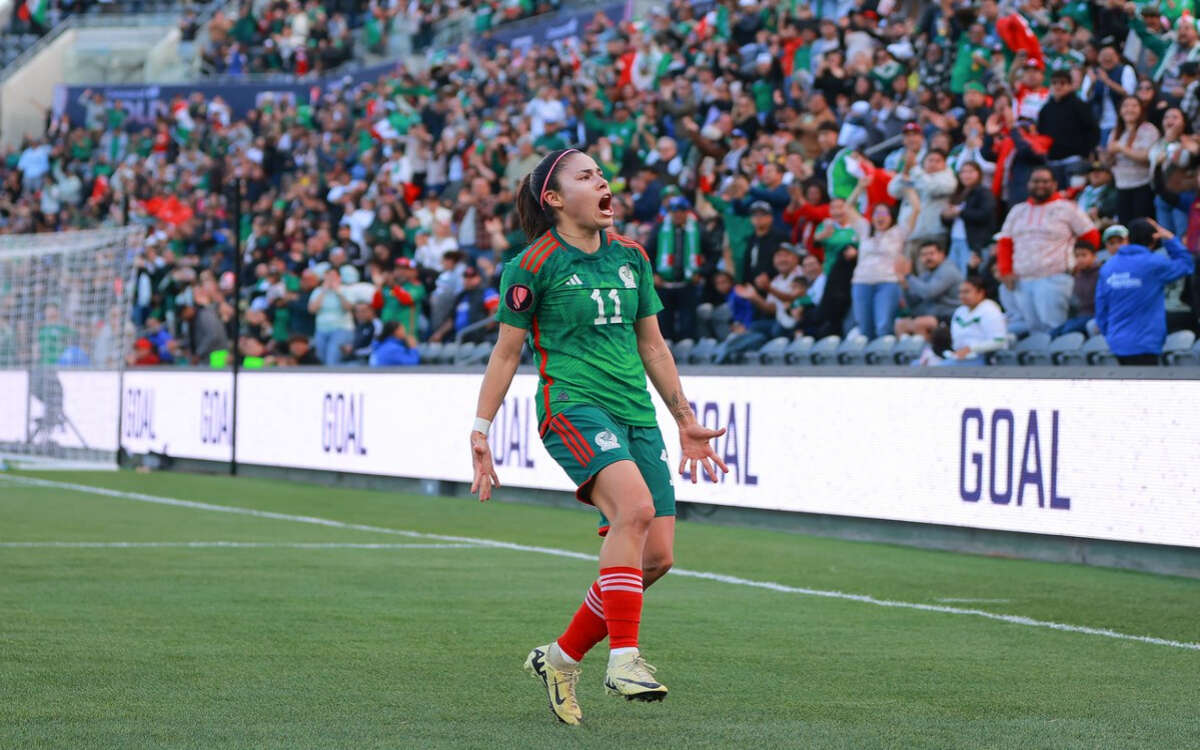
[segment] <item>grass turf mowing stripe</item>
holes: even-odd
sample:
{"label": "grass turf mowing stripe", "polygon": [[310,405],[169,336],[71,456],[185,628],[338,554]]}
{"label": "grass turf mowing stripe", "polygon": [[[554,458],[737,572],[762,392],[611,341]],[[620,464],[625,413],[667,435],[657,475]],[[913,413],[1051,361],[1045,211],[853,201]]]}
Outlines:
{"label": "grass turf mowing stripe", "polygon": [[[0,475],[0,479],[21,485],[59,489],[141,502],[317,525],[336,528],[461,543],[469,545],[543,554],[595,562],[598,556],[554,548],[524,545],[488,539],[426,533],[393,528],[351,523],[317,517],[286,514],[234,506],[219,505],[116,490],[86,485],[33,478]],[[1017,615],[1001,614],[975,609],[881,599],[872,596],[839,591],[790,586],[768,581],[759,581],[711,572],[672,568],[673,575],[778,592],[858,602],[875,606],[979,617],[1005,623],[1137,642],[1180,649],[1200,651],[1200,644],[1118,632],[1108,629],[1046,621]]]}
{"label": "grass turf mowing stripe", "polygon": [[330,542],[326,543],[285,543],[263,542],[211,541],[139,542],[37,541],[0,542],[0,548],[18,548],[22,549],[39,548],[121,548],[236,548],[259,549],[269,548],[290,549],[361,549],[365,550],[432,549],[484,549],[478,544],[445,544],[431,543],[427,544],[351,543]]}

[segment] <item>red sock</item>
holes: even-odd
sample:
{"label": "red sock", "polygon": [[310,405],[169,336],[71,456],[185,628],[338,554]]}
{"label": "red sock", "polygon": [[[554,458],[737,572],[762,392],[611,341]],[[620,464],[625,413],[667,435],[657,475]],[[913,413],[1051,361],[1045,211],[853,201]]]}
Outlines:
{"label": "red sock", "polygon": [[560,649],[573,660],[580,661],[587,652],[607,636],[607,625],[605,620],[599,581],[593,583],[587,592],[584,601],[572,619],[566,631],[557,640]]}
{"label": "red sock", "polygon": [[643,577],[640,569],[628,567],[608,567],[600,570],[599,583],[611,649],[637,647],[638,643],[638,631],[643,600]]}

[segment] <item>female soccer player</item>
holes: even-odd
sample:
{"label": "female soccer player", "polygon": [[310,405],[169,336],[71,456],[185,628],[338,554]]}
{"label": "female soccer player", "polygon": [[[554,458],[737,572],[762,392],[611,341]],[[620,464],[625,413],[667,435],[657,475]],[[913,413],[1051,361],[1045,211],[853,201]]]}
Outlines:
{"label": "female soccer player", "polygon": [[549,153],[520,184],[515,209],[531,245],[504,265],[499,336],[480,389],[476,419],[470,438],[474,468],[473,490],[485,502],[499,483],[487,440],[490,422],[501,405],[519,363],[523,341],[528,334],[540,369],[537,402],[538,428],[546,448],[578,487],[576,497],[601,511],[599,574],[562,637],[529,653],[525,668],[544,682],[553,714],[563,723],[578,724],[582,716],[575,694],[580,659],[607,635],[611,649],[605,682],[606,692],[632,699],[658,701],[668,693],[637,650],[643,590],[667,572],[673,561],[675,501],[666,451],[646,384],[647,374],[678,423],[681,445],[680,473],[687,469],[695,483],[698,465],[716,482],[716,467],[728,471],[708,441],[723,434],[699,425],[683,393],[673,358],[661,335],[655,315],[663,308],[653,286],[653,270],[642,246],[613,232],[612,192],[594,159],[573,148]]}

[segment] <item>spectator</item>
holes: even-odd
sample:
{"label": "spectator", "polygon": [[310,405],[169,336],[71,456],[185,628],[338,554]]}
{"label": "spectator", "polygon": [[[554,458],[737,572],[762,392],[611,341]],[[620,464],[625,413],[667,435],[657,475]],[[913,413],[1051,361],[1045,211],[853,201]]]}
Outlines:
{"label": "spectator", "polygon": [[755,201],[749,205],[750,219],[753,231],[747,239],[745,249],[739,253],[741,260],[736,267],[740,270],[735,276],[742,283],[754,280],[758,286],[764,287],[773,270],[774,253],[787,238],[786,234],[776,228],[770,204],[763,201]]}
{"label": "spectator", "polygon": [[945,353],[943,358],[934,362],[935,366],[980,366],[986,363],[986,354],[1005,348],[1007,344],[1007,334],[1004,314],[997,303],[987,298],[983,278],[977,275],[970,275],[959,285],[958,294],[961,305],[955,310],[950,319],[951,351]]}
{"label": "spectator", "polygon": [[963,278],[957,267],[947,261],[947,254],[942,245],[935,241],[926,241],[920,245],[919,256],[922,269],[919,275],[912,275],[913,265],[908,258],[902,257],[896,260],[896,269],[904,295],[904,312],[909,316],[895,320],[894,335],[916,334],[927,338],[939,324],[948,321],[959,301],[958,290]]}
{"label": "spectator", "polygon": [[[1164,286],[1195,271],[1195,260],[1173,235],[1150,218],[1138,218],[1129,227],[1129,241],[1101,268],[1095,298],[1096,323],[1113,353],[1122,365],[1154,365],[1158,363],[1166,334],[1166,316],[1164,298]],[[1166,258],[1152,254],[1150,248],[1160,239],[1170,257]]]}
{"label": "spectator", "polygon": [[372,304],[373,308],[378,311],[380,321],[384,323],[395,321],[401,323],[407,331],[415,333],[419,331],[422,303],[426,296],[426,288],[418,281],[418,270],[409,258],[401,258],[396,261],[394,274],[380,271],[375,280],[376,289]]}
{"label": "spectator", "polygon": [[[934,147],[926,152],[920,167],[909,167],[917,161],[914,153],[905,158],[905,169],[888,183],[888,194],[897,199],[904,197],[897,224],[912,227],[908,249],[910,257],[914,255],[921,242],[929,240],[944,241],[946,233],[942,215],[957,187],[957,181],[954,175],[947,167],[947,153]],[[909,214],[917,215],[914,221]]]}
{"label": "spectator", "polygon": [[1071,317],[1063,324],[1050,332],[1052,338],[1073,332],[1086,332],[1088,323],[1094,318],[1096,291],[1100,268],[1095,247],[1086,242],[1077,242],[1074,251],[1074,266],[1071,272],[1074,279],[1071,298]]}
{"label": "spectator", "polygon": [[1053,139],[1048,152],[1049,165],[1055,172],[1057,182],[1061,185],[1067,185],[1099,143],[1099,128],[1092,110],[1077,94],[1069,69],[1060,68],[1053,71],[1050,76],[1052,95],[1041,108],[1037,120],[1037,131]]}
{"label": "spectator", "polygon": [[1133,67],[1124,63],[1115,44],[1109,42],[1100,49],[1097,60],[1098,64],[1090,69],[1084,77],[1081,93],[1082,98],[1090,104],[1100,130],[1100,146],[1108,145],[1111,134],[1118,124],[1120,107],[1123,100],[1136,92],[1137,76]]}
{"label": "spectator", "polygon": [[[920,216],[921,202],[913,188],[909,186],[906,197],[909,207],[906,224],[896,224],[894,210],[884,203],[876,204],[871,211],[870,230],[859,240],[858,259],[853,275],[851,292],[854,317],[860,333],[870,340],[891,332],[896,314],[899,308],[901,291],[895,263],[903,254],[905,244]],[[872,175],[861,179],[846,203],[846,210],[857,216],[857,212],[854,208],[860,193],[875,179]]]}
{"label": "spectator", "polygon": [[1020,315],[1032,332],[1047,332],[1063,324],[1067,320],[1072,282],[1068,273],[1076,241],[1082,239],[1098,247],[1099,234],[1092,222],[1078,205],[1059,196],[1052,171],[1046,166],[1032,172],[1028,189],[1030,197],[1028,201],[1014,206],[1009,212],[1001,229],[997,250],[997,269],[1000,280],[1014,293],[1013,300]]}
{"label": "spectator", "polygon": [[376,316],[373,307],[367,303],[359,303],[354,306],[355,329],[352,343],[343,349],[343,361],[361,364],[366,364],[373,350],[375,341],[380,335],[383,329],[383,323]]}
{"label": "spectator", "polygon": [[230,339],[224,323],[221,306],[228,308],[228,304],[223,301],[223,297],[210,281],[194,286],[192,295],[195,305],[194,310],[193,343],[191,348],[196,360],[193,364],[208,364],[215,353],[227,351],[230,345]]}
{"label": "spectator", "polygon": [[75,336],[75,332],[61,321],[58,304],[50,303],[44,306],[42,322],[37,329],[37,361],[42,365],[56,365],[69,343]]}
{"label": "spectator", "polygon": [[495,312],[499,304],[499,295],[495,289],[485,285],[480,273],[475,268],[468,266],[462,270],[462,291],[458,294],[453,307],[453,312],[434,332],[430,340],[438,343],[451,334],[462,335],[462,341],[476,342],[483,341],[496,326],[495,321],[489,325],[463,335],[466,330],[471,326],[490,318]]}
{"label": "spectator", "polygon": [[288,355],[285,359],[286,364],[304,366],[318,366],[323,364],[311,346],[307,337],[299,335],[293,335],[288,342]]}
{"label": "spectator", "polygon": [[1200,144],[1189,132],[1189,126],[1180,109],[1171,107],[1164,113],[1162,138],[1150,147],[1148,154],[1154,197],[1156,220],[1164,229],[1178,236],[1186,234],[1188,222],[1188,211],[1196,196],[1194,179],[1189,179],[1189,169],[1195,157],[1200,151]]}
{"label": "spectator", "polygon": [[647,245],[647,251],[654,259],[654,285],[664,306],[659,318],[664,337],[668,339],[694,338],[696,326],[695,313],[703,280],[704,260],[701,248],[700,224],[685,197],[677,196],[668,203],[669,214],[658,223]]}
{"label": "spectator", "polygon": [[949,260],[957,267],[964,277],[981,265],[983,252],[991,244],[994,231],[995,201],[992,193],[982,184],[983,176],[982,168],[976,162],[966,162],[959,167],[958,178],[959,187],[942,213],[942,220],[950,225],[950,245]]}
{"label": "spectator", "polygon": [[1117,195],[1110,168],[1102,161],[1093,161],[1087,176],[1088,183],[1077,196],[1076,200],[1080,208],[1091,218],[1093,222],[1098,224],[1102,217],[1115,217],[1117,208]]}
{"label": "spectator", "polygon": [[342,363],[344,356],[343,352],[353,343],[354,328],[352,315],[353,303],[344,293],[341,274],[334,268],[326,270],[323,284],[311,293],[308,300],[308,311],[315,316],[315,347],[317,356],[323,364],[330,366]]}
{"label": "spectator", "polygon": [[794,245],[785,242],[774,254],[773,262],[777,274],[765,285],[743,283],[733,289],[736,295],[749,301],[757,311],[748,329],[756,335],[749,345],[759,344],[773,338],[792,336],[797,320],[789,313],[792,302],[802,295],[794,288],[794,282],[803,277],[799,267],[799,260]]}
{"label": "spectator", "polygon": [[1154,209],[1153,195],[1149,162],[1149,150],[1158,139],[1158,130],[1146,120],[1146,112],[1143,104],[1137,97],[1129,96],[1122,100],[1119,111],[1119,119],[1106,149],[1108,160],[1112,166],[1117,193],[1117,214],[1120,221],[1127,224],[1135,218],[1150,215]]}
{"label": "spectator", "polygon": [[371,367],[409,366],[418,364],[420,359],[416,338],[408,332],[402,324],[396,321],[390,321],[383,326],[378,338],[371,351],[369,363]]}
{"label": "spectator", "polygon": [[1118,224],[1114,224],[1107,227],[1102,234],[1103,250],[1097,254],[1097,262],[1102,263],[1115,256],[1119,248],[1129,243],[1129,231],[1125,226]]}

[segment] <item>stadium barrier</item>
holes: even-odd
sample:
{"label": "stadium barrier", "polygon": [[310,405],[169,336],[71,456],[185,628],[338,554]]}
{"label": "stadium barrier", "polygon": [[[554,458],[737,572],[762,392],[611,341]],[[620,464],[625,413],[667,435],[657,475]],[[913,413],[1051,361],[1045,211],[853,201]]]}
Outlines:
{"label": "stadium barrier", "polygon": [[[1200,380],[1138,379],[1063,377],[1061,369],[1046,377],[819,376],[809,377],[683,375],[684,386],[702,423],[728,431],[715,445],[731,470],[720,482],[675,480],[679,500],[718,506],[761,509],[1078,538],[1200,548],[1200,444],[1183,412],[1200,398]],[[465,433],[473,417],[480,377],[479,372],[387,372],[343,369],[243,372],[238,379],[235,455],[243,464],[467,483],[471,480]],[[161,453],[177,458],[230,461],[235,437],[232,377],[228,371],[165,369],[130,369],[123,374],[120,446],[130,454]],[[505,486],[551,490],[573,489],[539,441],[536,420],[536,374],[519,372],[492,429],[491,440],[499,474]],[[61,371],[63,405],[82,437],[116,443],[115,403],[101,406],[94,394],[114,393],[115,371]],[[30,417],[21,408],[0,412],[0,441],[18,439]],[[672,465],[678,459],[673,421],[655,398]],[[0,372],[0,388],[14,396],[28,387],[25,372]]]}

